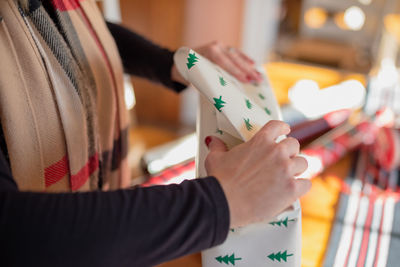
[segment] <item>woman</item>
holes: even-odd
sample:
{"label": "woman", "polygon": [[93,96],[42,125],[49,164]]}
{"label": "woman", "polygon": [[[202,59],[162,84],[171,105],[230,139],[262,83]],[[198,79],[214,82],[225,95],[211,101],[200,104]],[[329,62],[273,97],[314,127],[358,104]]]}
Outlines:
{"label": "woman", "polygon": [[[304,159],[297,157],[299,146],[296,140],[289,138],[279,144],[275,144],[275,138],[290,131],[285,123],[274,121],[264,126],[251,141],[227,151],[225,145],[217,137],[209,137],[205,140],[210,149],[206,165],[209,177],[185,182],[179,185],[119,190],[129,185],[129,172],[126,160],[128,122],[122,94],[122,70],[160,82],[177,91],[184,89],[183,80],[173,66],[172,52],[158,47],[118,25],[104,23],[94,1],[86,0],[56,0],[52,1],[26,0],[2,0],[0,5],[0,115],[2,131],[0,161],[0,207],[1,265],[8,266],[129,266],[148,266],[219,244],[225,240],[229,228],[272,217],[309,189],[309,182],[292,178],[307,167]],[[250,61],[238,51],[229,51],[216,43],[200,48],[199,52],[225,68],[242,81],[259,79]]]}

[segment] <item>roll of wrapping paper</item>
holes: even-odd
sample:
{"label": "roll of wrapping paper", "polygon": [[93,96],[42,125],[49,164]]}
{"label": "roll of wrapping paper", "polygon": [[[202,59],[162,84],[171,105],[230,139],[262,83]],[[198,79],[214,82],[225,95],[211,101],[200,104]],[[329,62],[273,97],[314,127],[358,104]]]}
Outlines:
{"label": "roll of wrapping paper", "polygon": [[347,109],[343,110],[339,110],[331,112],[325,115],[321,118],[314,120],[302,122],[291,127],[291,131],[289,136],[296,138],[300,143],[302,145],[311,141],[325,133],[335,128],[346,121],[350,117],[351,111]]}
{"label": "roll of wrapping paper", "polygon": [[372,144],[374,141],[380,128],[385,126],[392,125],[393,121],[393,113],[387,109],[378,111],[373,117],[360,113],[350,119],[344,124],[330,131],[314,141],[304,149],[303,149],[301,153],[307,160],[309,164],[308,170],[299,177],[311,178],[321,173],[324,169],[340,160],[346,154],[363,144]]}

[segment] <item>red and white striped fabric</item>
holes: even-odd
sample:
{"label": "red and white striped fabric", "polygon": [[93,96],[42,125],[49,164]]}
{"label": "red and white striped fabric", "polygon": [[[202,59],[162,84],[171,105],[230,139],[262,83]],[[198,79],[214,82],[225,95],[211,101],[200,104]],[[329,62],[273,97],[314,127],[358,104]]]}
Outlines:
{"label": "red and white striped fabric", "polygon": [[[399,179],[399,174],[398,170],[394,170],[389,173],[384,173],[384,170],[374,171],[371,153],[369,149],[363,149],[357,154],[354,168],[345,182],[344,182],[335,221],[331,235],[329,244],[324,262],[324,266],[336,266],[340,267],[349,266],[364,266],[369,267],[392,266],[398,266],[398,253],[400,246],[400,193],[397,191]],[[374,167],[379,168],[376,163]]]}

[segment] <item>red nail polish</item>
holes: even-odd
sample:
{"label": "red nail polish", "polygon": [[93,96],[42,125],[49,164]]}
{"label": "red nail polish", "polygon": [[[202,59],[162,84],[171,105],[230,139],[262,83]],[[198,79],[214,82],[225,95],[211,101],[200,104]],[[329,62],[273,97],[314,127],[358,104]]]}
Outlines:
{"label": "red nail polish", "polygon": [[205,139],[205,143],[207,147],[208,147],[211,141],[212,140],[210,136],[207,136]]}
{"label": "red nail polish", "polygon": [[246,79],[248,82],[252,81],[252,78],[249,74],[248,76],[247,74]]}
{"label": "red nail polish", "polygon": [[256,78],[256,82],[259,83],[261,83],[263,81],[263,77],[257,76]]}

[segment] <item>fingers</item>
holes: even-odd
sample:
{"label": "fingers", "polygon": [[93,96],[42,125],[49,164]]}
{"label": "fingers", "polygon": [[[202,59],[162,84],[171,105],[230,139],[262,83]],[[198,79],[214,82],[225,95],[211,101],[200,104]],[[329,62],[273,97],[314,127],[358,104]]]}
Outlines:
{"label": "fingers", "polygon": [[303,157],[295,157],[290,160],[292,160],[291,169],[291,173],[293,173],[293,176],[297,176],[304,172],[308,168],[308,164],[307,160]]}
{"label": "fingers", "polygon": [[246,83],[253,81],[261,82],[263,78],[261,74],[254,68],[254,61],[252,60],[242,52],[237,49],[229,47],[218,42],[212,42],[201,47],[194,49],[204,56],[218,65],[233,76],[242,82]]}
{"label": "fingers", "polygon": [[228,151],[228,150],[225,143],[220,139],[218,137],[212,136],[207,136],[205,140],[205,142],[210,152],[224,152]]}
{"label": "fingers", "polygon": [[271,120],[266,124],[262,127],[256,135],[254,135],[253,139],[257,139],[259,138],[264,139],[271,142],[275,142],[275,141],[279,136],[286,135],[290,133],[290,127],[287,123],[280,121],[275,120]]}
{"label": "fingers", "polygon": [[254,67],[254,62],[250,63],[250,59],[238,50],[236,49],[226,49],[225,52],[228,57],[232,62],[241,72],[245,74],[245,78],[247,82],[254,81],[261,82],[262,80],[261,74],[258,73]]}
{"label": "fingers", "polygon": [[284,156],[287,156],[291,158],[295,156],[299,153],[300,149],[300,145],[297,139],[291,137],[287,137],[289,138],[286,138],[279,143],[278,146],[282,146],[284,148],[280,148],[284,151]]}
{"label": "fingers", "polygon": [[216,63],[229,73],[242,82],[248,82],[251,81],[247,79],[247,73],[246,73],[236,65],[233,61],[223,49],[222,48],[214,58]]}
{"label": "fingers", "polygon": [[254,65],[255,63],[254,61],[240,50],[235,49],[237,53],[238,53],[241,58],[249,64]]}

